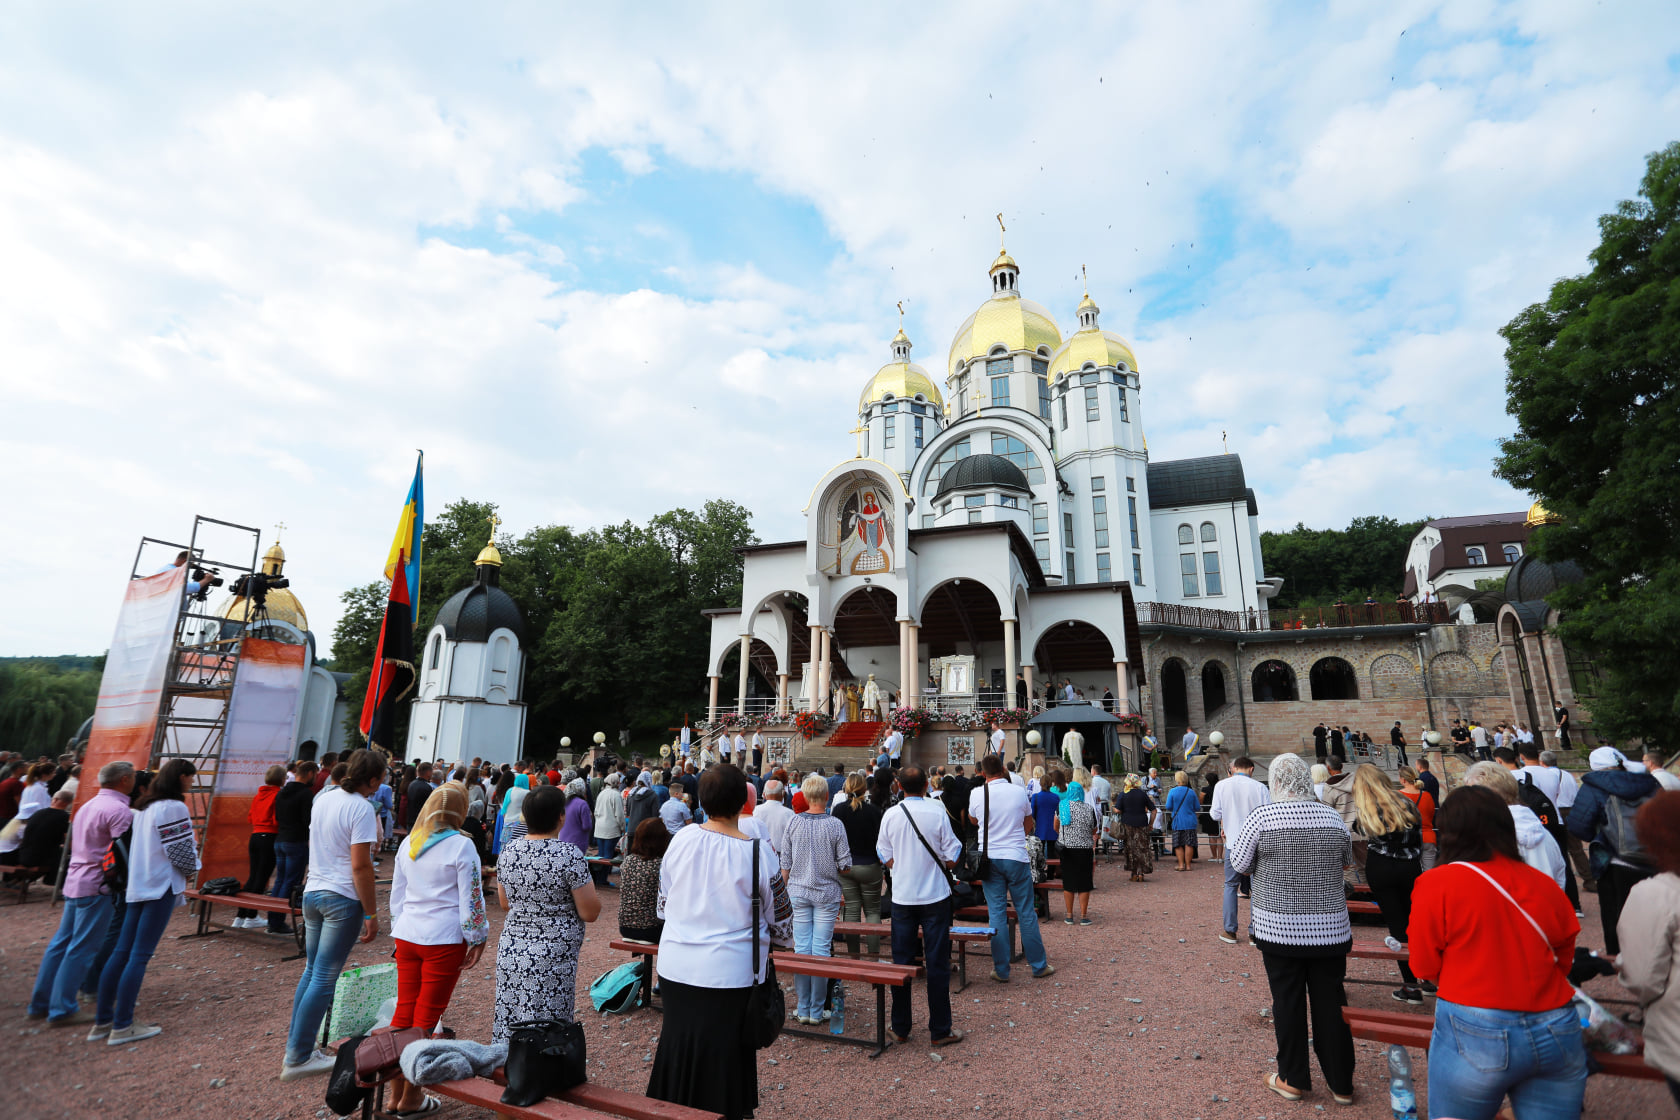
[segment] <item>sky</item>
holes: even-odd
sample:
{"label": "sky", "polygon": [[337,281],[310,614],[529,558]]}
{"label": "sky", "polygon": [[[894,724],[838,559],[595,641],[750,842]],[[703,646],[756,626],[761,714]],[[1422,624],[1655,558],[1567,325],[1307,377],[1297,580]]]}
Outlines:
{"label": "sky", "polygon": [[596,527],[726,497],[751,508],[762,540],[799,538],[809,485],[854,448],[856,396],[888,354],[901,300],[916,359],[943,379],[951,335],[987,294],[1001,211],[1024,294],[1072,325],[1084,267],[1105,328],[1129,338],[1139,358],[1144,428],[1157,459],[1240,452],[1266,528],[1523,509],[1529,501],[1490,475],[1506,416],[1501,326],[1587,262],[1600,215],[1636,193],[1646,155],[1680,135],[1680,7],[1656,2],[1138,3],[1031,5],[970,2],[947,4],[204,4],[11,6],[0,48],[0,501],[0,655],[103,651],[141,536],[184,540],[197,513],[261,529],[264,548],[283,522],[289,574],[326,652],[343,589],[377,579],[420,448],[430,510],[461,497],[497,502],[509,534],[552,523]]}

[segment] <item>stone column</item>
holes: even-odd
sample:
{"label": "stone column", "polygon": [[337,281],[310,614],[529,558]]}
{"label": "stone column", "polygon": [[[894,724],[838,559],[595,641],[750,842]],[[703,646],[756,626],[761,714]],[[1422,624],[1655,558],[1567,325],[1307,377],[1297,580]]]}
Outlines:
{"label": "stone column", "polygon": [[919,624],[908,623],[909,643],[906,685],[904,691],[906,707],[919,707],[921,703],[920,684],[919,635]]}
{"label": "stone column", "polygon": [[708,723],[715,723],[718,716],[719,683],[720,679],[718,675],[710,675],[709,680],[709,692]]}
{"label": "stone column", "polygon": [[819,673],[821,636],[821,626],[811,625],[809,629],[810,655],[806,677],[806,689],[808,696],[809,710],[813,712],[819,711],[821,694]]}
{"label": "stone column", "polygon": [[1117,677],[1116,707],[1115,714],[1120,715],[1129,714],[1131,710],[1130,702],[1128,665],[1125,660],[1115,661],[1115,666]]}
{"label": "stone column", "polygon": [[789,673],[783,672],[778,675],[778,693],[777,710],[778,714],[785,714],[788,709],[788,697]]}
{"label": "stone column", "polygon": [[745,706],[749,681],[749,658],[752,639],[750,635],[743,635],[740,640],[740,661],[738,691],[738,697],[736,711],[738,715],[745,715]]}
{"label": "stone column", "polygon": [[1017,663],[1015,633],[1015,621],[1012,617],[1002,619],[1003,629],[1005,664],[1005,687],[1007,691],[1007,698],[1003,707],[1012,709],[1015,705],[1015,679],[1017,671]]}
{"label": "stone column", "polygon": [[[819,681],[820,687],[819,698],[821,710],[828,711],[831,707],[832,675],[832,633],[826,628],[821,631],[821,652]],[[834,718],[838,719],[838,713],[828,712]]]}
{"label": "stone column", "polygon": [[1023,663],[1022,668],[1024,681],[1026,685],[1028,694],[1028,707],[1031,708],[1035,697],[1034,666],[1030,663]]}
{"label": "stone column", "polygon": [[908,668],[912,662],[912,655],[909,646],[910,623],[906,620],[900,620],[898,624],[899,632],[899,649],[898,668],[900,703],[907,703],[910,672]]}

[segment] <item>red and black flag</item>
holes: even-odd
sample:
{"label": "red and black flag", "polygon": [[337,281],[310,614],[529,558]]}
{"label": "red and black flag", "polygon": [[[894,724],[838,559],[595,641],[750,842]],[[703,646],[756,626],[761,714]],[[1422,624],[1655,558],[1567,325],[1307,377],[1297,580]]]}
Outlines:
{"label": "red and black flag", "polygon": [[413,688],[416,677],[413,647],[413,612],[407,580],[406,566],[400,562],[395,568],[380,632],[368,688],[361,711],[360,729],[369,746],[395,753],[394,728],[399,704]]}

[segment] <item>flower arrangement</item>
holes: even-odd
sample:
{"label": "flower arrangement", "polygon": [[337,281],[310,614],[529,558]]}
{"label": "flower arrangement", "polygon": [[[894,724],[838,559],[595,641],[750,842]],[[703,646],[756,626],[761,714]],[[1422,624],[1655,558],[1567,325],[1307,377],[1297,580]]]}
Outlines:
{"label": "flower arrangement", "polygon": [[934,719],[934,715],[928,709],[919,707],[913,708],[900,707],[894,711],[890,722],[893,728],[908,738],[914,738]]}
{"label": "flower arrangement", "polygon": [[810,711],[801,711],[795,714],[793,722],[796,729],[801,736],[808,740],[813,739],[829,727],[832,722],[824,713]]}
{"label": "flower arrangement", "polygon": [[1133,713],[1117,715],[1121,731],[1128,733],[1141,733],[1144,728],[1143,716]]}

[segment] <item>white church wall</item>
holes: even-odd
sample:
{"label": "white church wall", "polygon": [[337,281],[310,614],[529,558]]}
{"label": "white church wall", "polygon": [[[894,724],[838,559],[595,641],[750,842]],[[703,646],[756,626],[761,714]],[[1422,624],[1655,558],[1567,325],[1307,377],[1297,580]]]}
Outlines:
{"label": "white church wall", "polygon": [[485,656],[487,648],[483,643],[471,642],[445,642],[448,676],[445,694],[455,696],[482,696],[485,667]]}

